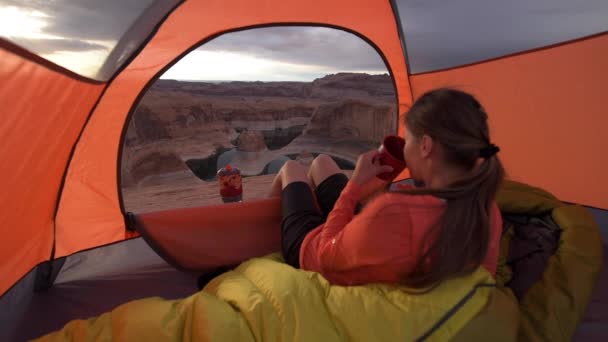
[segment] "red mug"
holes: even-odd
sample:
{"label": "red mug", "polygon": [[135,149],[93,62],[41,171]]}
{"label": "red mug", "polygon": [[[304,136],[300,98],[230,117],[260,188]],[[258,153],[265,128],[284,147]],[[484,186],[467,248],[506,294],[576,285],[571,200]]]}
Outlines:
{"label": "red mug", "polygon": [[379,153],[377,157],[381,165],[388,165],[392,167],[394,171],[378,174],[377,177],[386,181],[391,181],[395,178],[405,169],[406,165],[403,152],[405,144],[405,141],[402,137],[394,135],[390,135],[385,137],[382,144],[378,150]]}

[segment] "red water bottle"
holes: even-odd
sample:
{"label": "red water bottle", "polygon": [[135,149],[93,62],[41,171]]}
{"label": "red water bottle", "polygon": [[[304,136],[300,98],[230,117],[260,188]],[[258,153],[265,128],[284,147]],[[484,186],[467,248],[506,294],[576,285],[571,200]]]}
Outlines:
{"label": "red water bottle", "polygon": [[242,201],[242,182],[240,170],[228,164],[217,172],[220,190],[220,194],[224,203],[233,202],[238,202]]}

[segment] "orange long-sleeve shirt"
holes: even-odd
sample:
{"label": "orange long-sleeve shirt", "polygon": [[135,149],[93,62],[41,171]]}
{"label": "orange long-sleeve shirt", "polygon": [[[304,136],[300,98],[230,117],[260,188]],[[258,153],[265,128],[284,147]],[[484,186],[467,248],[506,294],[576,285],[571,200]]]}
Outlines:
{"label": "orange long-sleeve shirt", "polygon": [[[319,272],[332,283],[342,285],[355,285],[369,283],[398,283],[411,272],[422,253],[422,245],[425,234],[444,212],[446,204],[443,200],[429,195],[409,195],[387,192],[373,199],[358,215],[354,215],[355,206],[360,201],[361,189],[356,183],[349,181],[334,206],[325,223],[316,228],[308,234],[302,244],[300,252],[300,264],[302,269]],[[496,271],[500,237],[502,228],[502,218],[495,202],[492,207],[489,249],[483,266],[494,275]]]}

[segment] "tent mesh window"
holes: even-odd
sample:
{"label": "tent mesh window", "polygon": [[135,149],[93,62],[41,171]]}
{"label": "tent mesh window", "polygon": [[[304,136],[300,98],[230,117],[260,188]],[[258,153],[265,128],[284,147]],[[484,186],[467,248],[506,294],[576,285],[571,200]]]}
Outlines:
{"label": "tent mesh window", "polygon": [[343,170],[352,170],[359,154],[378,147],[384,136],[396,133],[398,116],[394,84],[381,57],[376,50],[356,35],[332,28],[318,27],[265,27],[225,34],[205,44],[182,58],[148,88],[131,115],[122,145],[121,184],[125,210],[132,212],[142,212],[218,204],[222,203],[216,172],[228,165],[239,169],[242,177],[243,199],[247,201],[267,197],[274,175],[287,160],[296,160],[308,165],[319,153],[330,155]]}

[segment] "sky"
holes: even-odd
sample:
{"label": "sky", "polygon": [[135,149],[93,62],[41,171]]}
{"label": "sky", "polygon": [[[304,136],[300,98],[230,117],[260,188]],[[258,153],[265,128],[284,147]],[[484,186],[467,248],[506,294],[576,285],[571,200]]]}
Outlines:
{"label": "sky", "polygon": [[[224,34],[191,52],[179,61],[161,77],[167,79],[194,80],[289,81],[310,81],[328,74],[340,72],[363,72],[373,74],[388,73],[383,61],[375,49],[362,39],[348,32],[324,27],[270,27]],[[81,0],[77,1],[61,0],[0,0],[0,35],[53,62],[84,76],[95,78],[99,69],[117,43],[117,39],[124,34],[134,20],[153,0]]]}
{"label": "sky", "polygon": [[339,72],[363,72],[371,74],[380,74],[388,72],[382,59],[375,49],[356,35],[336,29],[320,27],[272,27],[227,33],[207,43],[190,53],[160,77],[168,79],[270,81],[310,81],[323,76]]}

